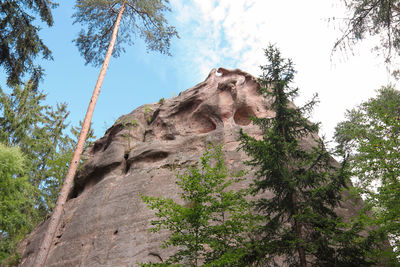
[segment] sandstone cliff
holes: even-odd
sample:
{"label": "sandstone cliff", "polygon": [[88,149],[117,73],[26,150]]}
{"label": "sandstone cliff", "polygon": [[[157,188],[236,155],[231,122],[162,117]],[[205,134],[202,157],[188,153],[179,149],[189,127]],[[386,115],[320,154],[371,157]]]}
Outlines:
{"label": "sandstone cliff", "polygon": [[[142,202],[138,194],[169,197],[177,199],[176,173],[196,164],[203,153],[208,143],[223,144],[226,161],[229,168],[235,170],[246,168],[242,162],[247,158],[243,152],[238,150],[238,132],[241,127],[248,133],[254,136],[260,136],[260,130],[251,124],[249,116],[275,116],[268,108],[270,103],[258,94],[258,85],[255,78],[241,70],[228,70],[220,68],[217,72],[213,69],[205,81],[183,92],[176,97],[157,103],[142,106],[118,119],[115,123],[86,153],[86,160],[75,180],[75,185],[66,206],[60,226],[49,255],[47,266],[136,266],[136,263],[150,260],[156,262],[166,258],[172,252],[160,249],[160,245],[168,233],[153,234],[148,232],[153,214]],[[22,266],[31,266],[40,241],[47,226],[46,221],[35,229],[21,244]],[[355,214],[358,205],[348,200],[338,211],[348,217]],[[252,178],[249,173],[247,183]]]}

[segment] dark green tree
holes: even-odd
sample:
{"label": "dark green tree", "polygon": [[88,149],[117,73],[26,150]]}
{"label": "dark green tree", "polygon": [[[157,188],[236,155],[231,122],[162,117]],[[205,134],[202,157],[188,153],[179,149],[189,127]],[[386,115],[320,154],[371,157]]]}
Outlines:
{"label": "dark green tree", "polygon": [[31,218],[31,214],[34,210],[34,203],[30,197],[34,190],[26,174],[26,161],[23,155],[19,149],[6,146],[0,143],[0,263],[4,263],[4,260],[8,258],[15,253],[15,244],[31,230],[32,225]]}
{"label": "dark green tree", "polygon": [[387,234],[391,235],[396,254],[400,256],[400,92],[390,86],[379,89],[376,97],[372,98],[346,113],[346,120],[338,124],[336,128],[335,138],[339,145],[339,149],[347,156],[352,176],[357,178],[356,184],[361,193],[365,198],[368,204],[372,206],[374,224]]}
{"label": "dark green tree", "polygon": [[[42,103],[47,97],[35,87],[35,82],[29,82],[25,84],[12,86],[12,92],[8,94],[0,89],[0,142],[7,145],[19,147],[26,159],[25,166],[26,173],[32,186],[36,189],[30,197],[35,200],[35,205],[38,209],[39,213],[37,218],[32,218],[32,222],[36,222],[42,220],[53,208],[60,188],[68,168],[76,142],[76,129],[72,127],[73,132],[69,135],[66,133],[68,125],[66,121],[69,113],[66,108],[66,104],[60,104],[54,107]],[[92,131],[89,137],[93,138]]]}
{"label": "dark green tree", "polygon": [[[60,104],[55,107],[43,104],[47,96],[37,89],[37,82],[31,81],[25,84],[11,86],[12,91],[8,94],[0,88],[0,142],[11,147],[17,147],[24,154],[23,171],[25,178],[31,186],[29,194],[20,194],[26,197],[26,201],[31,202],[30,210],[25,210],[25,214],[29,219],[29,224],[15,223],[14,230],[19,233],[18,238],[23,237],[19,234],[27,234],[39,222],[43,220],[53,209],[74,151],[80,128],[71,127],[71,135],[65,134],[68,126],[66,121],[69,113],[65,104]],[[15,243],[14,239],[2,239],[8,244],[10,250]],[[87,145],[93,137],[93,132],[90,130]],[[19,166],[17,160],[14,166]],[[11,159],[18,159],[17,156]]]}
{"label": "dark green tree", "polygon": [[345,20],[345,24],[342,36],[337,41],[334,46],[334,50],[339,48],[343,49],[350,48],[358,42],[370,36],[379,36],[381,41],[380,46],[377,46],[378,50],[383,51],[386,62],[389,64],[393,49],[398,55],[400,51],[400,24],[398,18],[400,14],[400,2],[395,0],[343,0],[347,9],[351,16]]}
{"label": "dark green tree", "polygon": [[[139,34],[146,42],[149,49],[168,54],[170,43],[170,39],[177,35],[175,28],[168,25],[163,13],[170,10],[167,6],[169,0],[78,0],[76,6],[75,23],[81,23],[85,25],[86,29],[81,32],[75,41],[81,53],[85,58],[87,63],[92,63],[98,65],[103,62],[101,70],[91,98],[89,104],[75,150],[55,207],[46,233],[35,260],[35,266],[44,266],[46,261],[49,250],[60,220],[63,207],[67,199],[75,175],[80,161],[80,157],[83,151],[91,120],[97,100],[109,63],[112,53],[116,56],[123,50],[122,45],[124,42],[131,43],[131,35]],[[121,25],[121,34],[117,34]],[[118,36],[118,40],[116,48],[114,49],[117,39]]]}
{"label": "dark green tree", "polygon": [[33,195],[35,203],[41,212],[39,217],[36,221],[44,217],[49,211],[49,204],[45,200],[42,189],[45,190],[48,180],[53,178],[49,176],[49,163],[55,158],[59,156],[58,145],[69,137],[65,136],[65,130],[67,126],[66,121],[68,114],[65,104],[60,105],[55,109],[47,105],[42,104],[46,96],[38,90],[35,83],[31,81],[23,85],[14,85],[10,94],[6,93],[0,89],[0,142],[13,146],[18,146],[25,155],[27,160],[26,164],[26,168],[29,179],[36,191]]}
{"label": "dark green tree", "polygon": [[[253,123],[261,128],[264,137],[259,141],[240,130],[241,148],[252,158],[246,163],[256,169],[256,178],[252,188],[259,197],[256,207],[265,220],[259,230],[260,240],[250,258],[254,261],[262,261],[269,266],[279,266],[278,260],[283,257],[288,266],[368,266],[375,263],[366,256],[366,251],[374,246],[369,238],[363,238],[357,233],[363,228],[360,223],[351,225],[346,223],[336,213],[334,209],[339,206],[342,199],[342,193],[349,181],[349,176],[345,168],[346,162],[338,166],[327,151],[324,142],[318,136],[318,125],[309,121],[308,117],[316,101],[315,97],[303,107],[295,107],[290,101],[298,95],[298,89],[290,87],[295,75],[292,61],[282,58],[279,50],[271,45],[264,51],[269,63],[261,68],[263,73],[259,79],[261,95],[272,100],[271,109],[276,112],[274,118],[252,118]],[[272,198],[265,198],[262,194],[265,190],[273,193]]]}
{"label": "dark green tree", "polygon": [[230,189],[232,185],[242,180],[243,173],[230,174],[224,163],[221,147],[219,146],[213,149],[209,148],[201,158],[200,168],[192,168],[182,175],[177,175],[178,180],[177,184],[181,190],[180,196],[184,204],[180,204],[171,199],[159,197],[141,196],[143,201],[152,209],[156,211],[157,220],[151,222],[154,227],[151,231],[156,232],[166,228],[171,234],[170,238],[162,246],[166,248],[171,246],[176,247],[177,252],[162,263],[154,263],[142,264],[142,266],[243,266],[240,261],[247,250],[251,230],[255,225],[255,216],[251,214],[250,203],[245,199],[248,194],[248,189],[234,191]]}
{"label": "dark green tree", "polygon": [[43,42],[39,35],[40,28],[39,21],[43,22],[49,26],[53,26],[53,18],[50,10],[56,5],[49,0],[9,0],[0,2],[0,64],[5,70],[7,74],[7,84],[14,85],[21,83],[21,77],[27,73],[33,75],[33,77],[40,77],[42,71],[39,66],[34,64],[34,59],[38,56],[42,55],[46,59],[51,59],[51,52]]}

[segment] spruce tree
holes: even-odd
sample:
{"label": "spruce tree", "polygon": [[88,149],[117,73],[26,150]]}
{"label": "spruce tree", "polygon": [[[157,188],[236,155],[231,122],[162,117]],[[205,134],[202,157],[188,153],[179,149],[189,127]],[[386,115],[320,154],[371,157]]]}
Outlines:
{"label": "spruce tree", "polygon": [[27,73],[33,75],[32,77],[40,77],[42,71],[40,67],[34,64],[34,59],[41,54],[45,59],[51,59],[51,53],[49,49],[42,40],[39,35],[40,28],[38,25],[39,20],[48,26],[53,26],[53,19],[51,9],[57,5],[49,0],[9,0],[0,2],[0,65],[4,68],[7,75],[7,83],[10,85],[20,84],[22,76]]}
{"label": "spruce tree", "polygon": [[[9,94],[0,89],[0,142],[7,145],[19,147],[26,157],[25,169],[31,184],[36,189],[30,197],[34,199],[37,208],[39,213],[37,218],[31,218],[34,223],[44,218],[51,209],[52,203],[48,202],[45,192],[49,181],[55,179],[59,180],[62,179],[58,174],[64,166],[57,170],[52,170],[51,166],[51,162],[61,155],[60,147],[63,142],[68,142],[69,138],[65,133],[67,126],[66,120],[68,115],[65,104],[61,104],[54,108],[48,105],[41,103],[46,100],[46,95],[39,91],[35,82],[31,80],[25,84],[11,86],[12,90]],[[49,173],[51,170],[55,176]]]}
{"label": "spruce tree", "polygon": [[[69,113],[66,104],[59,104],[52,106],[43,103],[46,99],[46,95],[38,90],[36,82],[31,80],[24,84],[11,86],[11,93],[4,92],[0,87],[0,143],[14,147],[18,147],[25,156],[26,160],[24,164],[24,168],[31,184],[35,189],[29,197],[34,201],[37,213],[35,217],[30,219],[33,224],[44,219],[47,214],[53,209],[56,200],[75,147],[77,137],[75,127],[71,128],[72,132],[69,136],[67,133],[68,125],[67,121]],[[89,142],[93,136],[91,131]]]}
{"label": "spruce tree", "polygon": [[[327,151],[323,141],[318,136],[318,124],[310,122],[307,116],[311,111],[316,102],[315,97],[301,108],[295,107],[290,101],[298,95],[298,89],[291,86],[295,73],[292,61],[282,58],[279,50],[270,45],[264,52],[270,64],[261,67],[263,73],[259,79],[261,95],[273,101],[271,108],[275,113],[274,118],[252,118],[253,123],[261,128],[264,137],[259,141],[240,130],[241,148],[252,158],[246,163],[255,168],[256,179],[252,187],[254,193],[258,195],[257,209],[264,217],[264,221],[259,231],[260,240],[249,257],[254,261],[263,262],[271,266],[277,263],[278,258],[283,257],[288,266],[367,266],[375,263],[366,256],[366,251],[372,247],[370,238],[362,238],[358,233],[363,228],[361,224],[348,225],[336,213],[334,208],[339,206],[342,199],[342,192],[346,187],[349,178],[345,161],[338,167]],[[272,198],[265,198],[262,194],[265,190],[273,193]]]}

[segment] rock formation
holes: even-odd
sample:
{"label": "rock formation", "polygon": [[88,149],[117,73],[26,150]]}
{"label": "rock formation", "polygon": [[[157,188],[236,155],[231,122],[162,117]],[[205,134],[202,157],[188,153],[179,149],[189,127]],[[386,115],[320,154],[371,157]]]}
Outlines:
{"label": "rock formation", "polygon": [[[160,245],[168,233],[164,232],[158,234],[150,233],[150,220],[154,218],[154,213],[144,205],[138,194],[170,197],[178,200],[176,173],[196,164],[203,153],[208,143],[222,144],[227,165],[232,170],[244,169],[243,161],[247,158],[243,151],[238,151],[238,132],[240,128],[251,135],[261,137],[259,128],[251,124],[250,116],[274,116],[274,112],[269,109],[270,102],[258,94],[258,84],[255,78],[240,70],[228,70],[220,68],[217,73],[214,68],[205,81],[181,93],[176,97],[142,106],[118,119],[110,129],[86,151],[85,162],[75,179],[74,187],[65,208],[61,223],[49,255],[47,266],[136,266],[138,262],[150,261],[159,262],[171,254],[171,250],[162,250]],[[43,222],[20,244],[21,266],[31,266],[47,224]],[[349,218],[359,207],[350,200],[337,211]],[[252,179],[249,173],[248,180]]]}

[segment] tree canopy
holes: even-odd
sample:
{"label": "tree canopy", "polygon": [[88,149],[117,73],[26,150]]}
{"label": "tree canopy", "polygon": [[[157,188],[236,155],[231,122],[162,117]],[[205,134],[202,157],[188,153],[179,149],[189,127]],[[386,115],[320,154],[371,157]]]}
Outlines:
{"label": "tree canopy", "polygon": [[180,266],[243,266],[241,260],[247,252],[251,230],[255,225],[256,217],[251,214],[251,206],[245,197],[249,194],[247,189],[233,191],[230,187],[242,180],[243,171],[235,174],[229,172],[224,162],[221,145],[213,148],[209,147],[200,159],[200,168],[191,168],[183,174],[177,176],[178,180],[177,184],[181,190],[180,196],[184,204],[180,204],[171,199],[159,197],[142,196],[143,201],[152,209],[156,211],[157,219],[150,222],[154,227],[151,231],[156,232],[166,228],[172,235],[163,245],[164,248],[171,246],[177,247],[177,252],[162,263],[152,263],[142,264],[142,266],[170,266],[176,264]]}
{"label": "tree canopy", "polygon": [[377,48],[383,52],[386,62],[390,62],[393,49],[398,55],[400,52],[400,22],[399,18],[400,14],[400,5],[398,1],[390,0],[343,0],[347,9],[350,13],[350,15],[345,21],[345,27],[342,35],[335,44],[334,48],[345,48],[353,45],[369,36],[379,36],[381,40],[381,45]]}
{"label": "tree canopy", "polygon": [[374,221],[379,228],[392,236],[396,253],[400,255],[400,180],[400,166],[399,162],[400,156],[400,92],[389,86],[387,87],[382,87],[378,92],[377,96],[362,103],[354,109],[347,111],[346,116],[346,120],[338,124],[336,128],[335,138],[339,145],[339,149],[343,152],[348,159],[352,175],[357,179],[356,184],[361,194],[365,197],[367,202],[373,207]]}
{"label": "tree canopy", "polygon": [[[12,153],[7,151],[7,155],[14,155],[8,158],[8,163],[13,166],[11,177],[21,177],[13,181],[18,184],[29,185],[29,195],[23,187],[17,187],[13,190],[14,183],[6,182],[15,197],[26,197],[25,201],[32,204],[24,206],[24,220],[14,224],[14,232],[27,234],[37,222],[41,222],[53,208],[71,159],[76,142],[76,127],[71,127],[72,133],[67,135],[68,124],[67,119],[69,113],[65,104],[60,104],[54,107],[43,103],[47,96],[38,90],[35,80],[24,84],[12,86],[10,94],[0,89],[0,143],[6,146],[3,150],[12,146]],[[9,245],[0,247],[0,252],[4,257],[13,251],[12,247],[20,236],[15,236],[4,240]],[[0,189],[0,195],[9,191]],[[0,176],[0,181],[8,176]],[[29,224],[23,223],[28,220]],[[94,137],[91,132],[90,137]]]}
{"label": "tree canopy", "polygon": [[14,85],[20,83],[24,74],[30,74],[34,77],[40,77],[42,73],[41,68],[34,63],[34,59],[40,55],[47,59],[51,59],[51,53],[49,49],[44,43],[39,34],[40,28],[38,19],[49,26],[53,26],[53,19],[51,9],[57,5],[49,0],[9,0],[9,1],[0,1],[0,64],[5,70],[8,76],[7,81],[9,85]]}
{"label": "tree canopy", "polygon": [[25,234],[29,233],[33,224],[32,220],[31,220],[34,209],[34,203],[30,197],[33,193],[34,189],[30,183],[26,173],[25,167],[27,162],[26,159],[18,148],[5,146],[4,144],[0,143],[0,263],[14,252],[15,243],[20,240]]}
{"label": "tree canopy", "polygon": [[97,66],[102,65],[111,37],[113,28],[119,11],[124,4],[125,10],[122,19],[116,44],[113,52],[113,56],[118,57],[120,53],[125,51],[124,44],[133,45],[134,37],[138,36],[144,39],[147,45],[148,50],[158,51],[165,54],[169,54],[170,43],[170,39],[178,36],[175,27],[168,25],[163,13],[171,10],[168,6],[169,0],[94,0],[78,0],[76,6],[76,11],[74,15],[74,23],[79,23],[85,25],[85,27],[74,41],[83,57],[85,58],[86,64],[91,63]]}
{"label": "tree canopy", "polygon": [[[25,167],[31,183],[38,191],[33,196],[35,203],[43,212],[42,216],[46,215],[52,205],[51,201],[47,203],[47,194],[42,195],[48,188],[47,183],[54,179],[59,181],[63,179],[59,175],[63,172],[59,169],[58,171],[52,170],[52,162],[56,160],[61,154],[63,147],[70,145],[70,137],[65,134],[67,126],[66,120],[69,113],[66,111],[66,104],[61,104],[54,108],[41,102],[45,101],[46,95],[34,88],[32,83],[29,82],[24,85],[15,85],[10,95],[0,89],[0,111],[3,117],[0,117],[0,142],[9,145],[18,146],[25,155],[27,160]],[[50,175],[50,173],[56,174],[56,176]]]}

